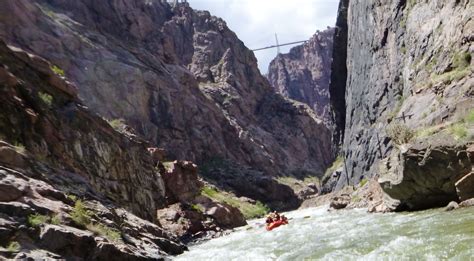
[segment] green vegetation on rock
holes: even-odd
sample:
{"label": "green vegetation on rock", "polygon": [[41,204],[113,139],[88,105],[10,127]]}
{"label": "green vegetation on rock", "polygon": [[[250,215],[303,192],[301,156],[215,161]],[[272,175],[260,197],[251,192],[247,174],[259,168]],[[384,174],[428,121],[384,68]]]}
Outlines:
{"label": "green vegetation on rock", "polygon": [[122,237],[120,231],[111,228],[101,224],[93,224],[91,223],[86,226],[87,229],[97,235],[104,237],[113,242],[118,242],[120,241]]}
{"label": "green vegetation on rock", "polygon": [[70,214],[73,221],[77,224],[85,227],[89,224],[91,223],[91,217],[92,213],[86,209],[82,201],[81,200],[77,200],[73,209],[71,213]]}
{"label": "green vegetation on rock", "polygon": [[50,217],[45,215],[36,214],[32,214],[27,217],[27,222],[30,227],[38,227],[43,224],[48,223],[49,223],[50,219]]}
{"label": "green vegetation on rock", "polygon": [[62,77],[66,76],[65,75],[65,74],[64,70],[63,70],[57,66],[56,65],[52,65],[51,68],[52,71],[58,75]]}
{"label": "green vegetation on rock", "polygon": [[218,202],[225,203],[234,207],[238,208],[242,213],[246,219],[258,218],[263,216],[270,211],[269,207],[259,201],[254,204],[247,202],[242,201],[233,195],[229,193],[220,191],[214,188],[208,186],[204,186],[201,191],[201,194],[210,198]]}
{"label": "green vegetation on rock", "polygon": [[466,123],[470,124],[474,124],[474,109],[473,109],[469,111],[464,120]]}
{"label": "green vegetation on rock", "polygon": [[449,132],[456,138],[454,139],[462,139],[466,138],[468,133],[465,125],[463,122],[459,122],[453,124],[448,127]]}
{"label": "green vegetation on rock", "polygon": [[51,107],[53,102],[53,98],[50,94],[43,92],[39,92],[38,95],[41,100],[49,107]]}
{"label": "green vegetation on rock", "polygon": [[84,204],[81,200],[76,200],[75,205],[73,209],[70,214],[73,221],[77,224],[96,234],[104,237],[111,241],[116,242],[121,239],[121,232],[117,230],[104,225],[99,223],[92,223],[92,217],[93,213],[91,211],[87,210]]}
{"label": "green vegetation on rock", "polygon": [[432,74],[431,81],[435,83],[439,83],[441,82],[445,84],[449,84],[453,81],[457,81],[463,78],[471,73],[470,64],[472,58],[470,53],[466,52],[456,52],[453,56],[451,63],[452,67],[450,71],[440,74]]}
{"label": "green vegetation on rock", "polygon": [[415,136],[415,132],[407,126],[403,124],[399,123],[393,123],[388,126],[386,130],[387,136],[391,138],[394,143],[398,145],[409,143],[410,143]]}
{"label": "green vegetation on rock", "polygon": [[125,124],[125,120],[121,118],[117,119],[107,120],[107,121],[111,127],[118,131],[122,129],[122,128]]}
{"label": "green vegetation on rock", "polygon": [[6,249],[8,251],[6,252],[14,253],[19,252],[21,248],[20,244],[16,241],[13,241],[9,243]]}

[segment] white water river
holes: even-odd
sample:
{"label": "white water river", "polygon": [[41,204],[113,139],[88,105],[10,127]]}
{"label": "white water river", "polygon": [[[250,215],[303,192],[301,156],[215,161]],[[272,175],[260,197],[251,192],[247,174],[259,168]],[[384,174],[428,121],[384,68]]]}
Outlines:
{"label": "white water river", "polygon": [[291,219],[288,225],[279,227],[269,232],[265,230],[262,219],[250,221],[248,226],[241,228],[229,235],[208,241],[202,244],[190,247],[190,251],[176,257],[175,260],[302,260],[456,260],[474,260],[474,207],[447,212],[438,209],[418,212],[381,214],[370,214],[363,210],[345,210],[328,212],[326,207],[320,207],[289,212],[284,214]]}

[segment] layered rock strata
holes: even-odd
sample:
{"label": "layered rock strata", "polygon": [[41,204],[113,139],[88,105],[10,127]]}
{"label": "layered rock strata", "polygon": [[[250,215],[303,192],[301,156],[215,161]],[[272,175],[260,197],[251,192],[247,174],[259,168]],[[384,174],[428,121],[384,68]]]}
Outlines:
{"label": "layered rock strata", "polygon": [[161,259],[170,254],[182,253],[186,248],[173,236],[152,222],[156,220],[156,210],[166,205],[164,184],[159,172],[155,170],[152,159],[143,143],[115,131],[108,123],[85,108],[76,96],[76,88],[54,72],[51,63],[15,48],[10,48],[0,41],[0,138],[5,141],[0,142],[0,245],[9,248],[0,250],[0,255],[7,258],[22,258],[111,259],[122,260],[137,259]]}

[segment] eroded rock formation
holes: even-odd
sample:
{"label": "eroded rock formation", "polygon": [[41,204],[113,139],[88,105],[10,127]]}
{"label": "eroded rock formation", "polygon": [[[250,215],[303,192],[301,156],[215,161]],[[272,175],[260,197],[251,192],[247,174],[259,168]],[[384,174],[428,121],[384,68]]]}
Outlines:
{"label": "eroded rock formation", "polygon": [[[242,170],[251,169],[256,171],[240,174],[239,182],[247,177],[251,180],[260,179],[249,174],[271,176],[290,173],[309,173],[313,175],[321,173],[332,159],[330,133],[307,106],[299,105],[276,94],[258,70],[255,57],[226,25],[224,21],[204,11],[193,11],[186,2],[173,7],[161,1],[129,0],[111,1],[67,1],[57,0],[17,1],[9,0],[2,4],[0,12],[0,36],[8,42],[51,60],[78,88],[79,95],[87,106],[109,119],[123,119],[141,135],[156,145],[164,147],[169,153],[170,159],[187,159],[202,165],[216,158],[223,158],[241,166]],[[250,196],[250,191],[236,183],[230,185],[239,195]],[[279,204],[273,193],[267,191],[265,201],[271,204]],[[222,179],[218,177],[215,182],[222,185]]]}
{"label": "eroded rock formation", "polygon": [[267,77],[271,85],[279,93],[286,97],[308,104],[315,112],[318,118],[322,119],[329,127],[331,120],[329,101],[329,86],[331,71],[332,56],[333,46],[334,28],[329,28],[323,31],[319,31],[304,44],[292,48],[288,54],[278,54],[276,58],[270,63]]}

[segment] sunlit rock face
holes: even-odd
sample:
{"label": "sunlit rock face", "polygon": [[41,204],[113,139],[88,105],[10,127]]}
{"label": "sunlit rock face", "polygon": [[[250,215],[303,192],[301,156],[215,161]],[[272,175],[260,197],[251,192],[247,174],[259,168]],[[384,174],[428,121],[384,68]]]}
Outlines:
{"label": "sunlit rock face", "polygon": [[308,104],[314,111],[318,118],[322,119],[328,126],[331,124],[331,119],[329,103],[329,88],[333,48],[334,28],[329,28],[323,31],[319,31],[303,44],[292,48],[288,54],[278,54],[276,58],[270,63],[267,78],[276,91],[286,97]]}

